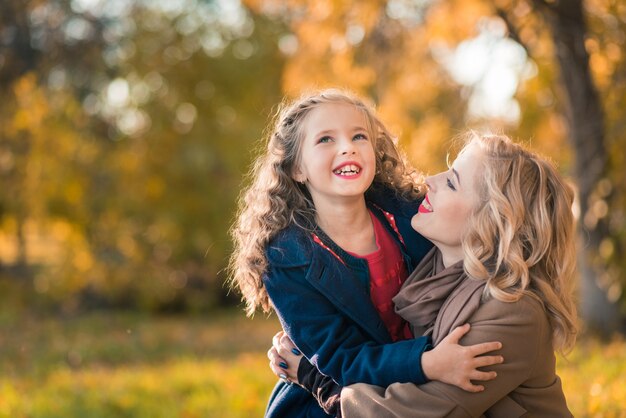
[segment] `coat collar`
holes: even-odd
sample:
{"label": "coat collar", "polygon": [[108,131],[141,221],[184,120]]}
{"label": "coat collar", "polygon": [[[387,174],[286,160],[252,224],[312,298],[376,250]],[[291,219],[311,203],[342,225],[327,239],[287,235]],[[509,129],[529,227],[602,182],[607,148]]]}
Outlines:
{"label": "coat collar", "polygon": [[[387,343],[392,341],[387,329],[373,305],[364,303],[358,304],[353,301],[358,300],[370,300],[370,280],[367,262],[363,259],[351,255],[339,246],[317,226],[313,226],[312,237],[321,257],[315,257],[306,279],[329,299],[339,309],[370,334],[372,338],[379,343]],[[401,253],[409,271],[412,267],[409,257],[406,252],[402,237],[396,227],[394,217],[377,206],[368,202],[368,209],[378,218],[400,247]]]}
{"label": "coat collar", "polygon": [[306,279],[314,287],[319,291],[340,311],[360,326],[375,341],[382,344],[392,342],[391,338],[377,311],[371,303],[355,303],[360,300],[370,300],[369,284],[368,280],[369,276],[366,263],[362,260],[364,265],[353,268],[338,262],[332,254],[320,247],[318,257],[313,257]]}
{"label": "coat collar", "polygon": [[[364,270],[367,274],[367,264],[364,260],[354,256],[345,251],[330,238],[317,224],[312,226],[312,235],[314,242],[328,251],[340,261],[351,269]],[[410,258],[407,254],[404,240],[397,227],[394,215],[381,209],[379,206],[370,202],[366,202],[368,210],[381,221],[381,223],[393,237],[400,247],[401,253],[409,271],[413,268],[410,262]],[[369,286],[369,280],[366,284]]]}
{"label": "coat collar", "polygon": [[[319,257],[312,257],[312,262],[307,279],[311,284],[326,297],[344,314],[358,324],[378,343],[392,343],[391,337],[384,323],[372,303],[354,303],[360,300],[370,300],[370,282],[369,271],[366,261],[350,254],[338,245],[320,228],[316,225],[312,225],[311,236],[314,242],[314,251],[318,253]],[[366,206],[380,221],[400,247],[400,251],[409,272],[413,267],[410,257],[407,253],[403,238],[396,225],[394,216],[368,201]]]}

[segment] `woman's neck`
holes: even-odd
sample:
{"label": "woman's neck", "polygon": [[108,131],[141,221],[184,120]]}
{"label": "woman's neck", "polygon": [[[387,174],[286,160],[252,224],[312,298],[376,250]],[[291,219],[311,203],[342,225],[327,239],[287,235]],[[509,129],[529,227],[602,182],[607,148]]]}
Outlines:
{"label": "woman's neck", "polygon": [[435,243],[435,244],[441,253],[442,257],[442,261],[445,268],[447,268],[455,264],[464,259],[464,255],[463,250],[461,246],[452,246],[452,247]]}
{"label": "woman's neck", "polygon": [[377,249],[373,225],[364,198],[363,199],[341,202],[336,202],[331,205],[316,205],[316,221],[319,227],[338,245],[345,250],[351,252],[361,255],[368,254]]}

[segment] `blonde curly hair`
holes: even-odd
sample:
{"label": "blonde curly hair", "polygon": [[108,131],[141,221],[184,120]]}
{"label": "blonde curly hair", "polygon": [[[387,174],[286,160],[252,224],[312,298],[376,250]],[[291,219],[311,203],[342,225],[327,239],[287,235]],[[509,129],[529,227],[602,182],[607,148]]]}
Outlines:
{"label": "blonde curly hair", "polygon": [[246,312],[251,317],[258,307],[267,313],[272,308],[261,278],[267,267],[265,251],[268,243],[281,230],[292,224],[296,224],[304,228],[315,223],[315,207],[306,186],[295,181],[292,176],[300,161],[301,147],[304,136],[303,123],[312,110],[325,104],[350,104],[364,114],[376,157],[376,173],[373,184],[385,186],[396,191],[399,196],[408,200],[420,197],[423,178],[410,168],[405,158],[397,149],[392,135],[376,115],[372,107],[362,99],[351,93],[343,90],[329,89],[306,95],[294,101],[281,103],[273,121],[273,128],[264,142],[264,150],[254,163],[247,177],[250,183],[243,191],[240,197],[237,218],[230,232],[234,242],[234,248],[229,265],[231,287],[239,289],[246,304]]}
{"label": "blonde curly hair", "polygon": [[471,131],[467,137],[467,146],[477,144],[483,153],[483,171],[479,188],[480,203],[472,215],[463,243],[465,255],[464,266],[469,276],[486,281],[485,295],[507,302],[517,301],[524,295],[529,295],[541,302],[549,317],[553,331],[553,345],[558,351],[565,352],[573,346],[577,332],[577,319],[576,306],[573,299],[573,277],[576,263],[575,254],[575,225],[572,209],[574,192],[548,160],[526,149],[502,135],[480,135]]}

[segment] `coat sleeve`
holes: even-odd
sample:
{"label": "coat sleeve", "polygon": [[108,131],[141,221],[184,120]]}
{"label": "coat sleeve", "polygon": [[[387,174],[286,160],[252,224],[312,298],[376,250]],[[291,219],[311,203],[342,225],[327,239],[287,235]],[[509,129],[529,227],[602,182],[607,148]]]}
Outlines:
{"label": "coat sleeve", "polygon": [[[377,344],[363,330],[360,326],[338,309],[329,299],[306,280],[307,267],[281,267],[271,266],[264,279],[265,286],[283,327],[294,343],[311,362],[324,374],[331,377],[343,386],[358,382],[386,386],[394,382],[405,382],[424,383],[426,379],[421,368],[421,355],[428,345],[429,340],[425,337],[388,344]],[[343,296],[347,303],[361,304],[372,302],[361,299],[356,293]]]}
{"label": "coat sleeve", "polygon": [[[504,363],[487,368],[498,372],[495,380],[484,382],[485,390],[479,393],[471,393],[454,386],[435,381],[419,386],[412,384],[392,384],[387,389],[377,386],[359,384],[344,388],[341,394],[341,409],[343,418],[356,417],[478,417],[500,402],[508,402],[509,406],[522,408],[506,396],[528,380],[537,362],[537,357],[546,350],[552,351],[547,318],[537,303],[523,299],[515,303],[505,303],[494,300],[488,301],[477,310],[469,321],[472,325],[471,329],[462,341],[462,345],[470,345],[488,341],[501,341],[504,347],[496,353],[504,355]],[[550,385],[550,382],[538,383]]]}

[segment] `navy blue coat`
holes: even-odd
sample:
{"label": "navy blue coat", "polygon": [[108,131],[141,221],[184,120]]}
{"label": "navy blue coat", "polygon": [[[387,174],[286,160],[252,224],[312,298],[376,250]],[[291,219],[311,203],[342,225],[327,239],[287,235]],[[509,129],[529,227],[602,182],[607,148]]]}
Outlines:
{"label": "navy blue coat", "polygon": [[[394,343],[371,301],[369,291],[370,278],[366,261],[353,256],[343,250],[317,227],[312,232],[294,225],[280,232],[269,244],[267,250],[268,267],[263,281],[284,330],[305,356],[322,372],[344,386],[359,382],[383,386],[396,382],[424,383],[426,379],[421,368],[421,355],[429,345],[428,339],[423,337]],[[380,220],[399,244],[409,273],[425,255],[433,245],[412,229],[409,222],[417,210],[418,202],[407,202],[399,199],[391,192],[370,190],[366,195],[368,207]],[[272,394],[266,412],[266,417],[273,418],[306,417],[328,417],[310,394],[295,384],[279,381]],[[327,248],[313,241],[313,234],[317,235]]]}

